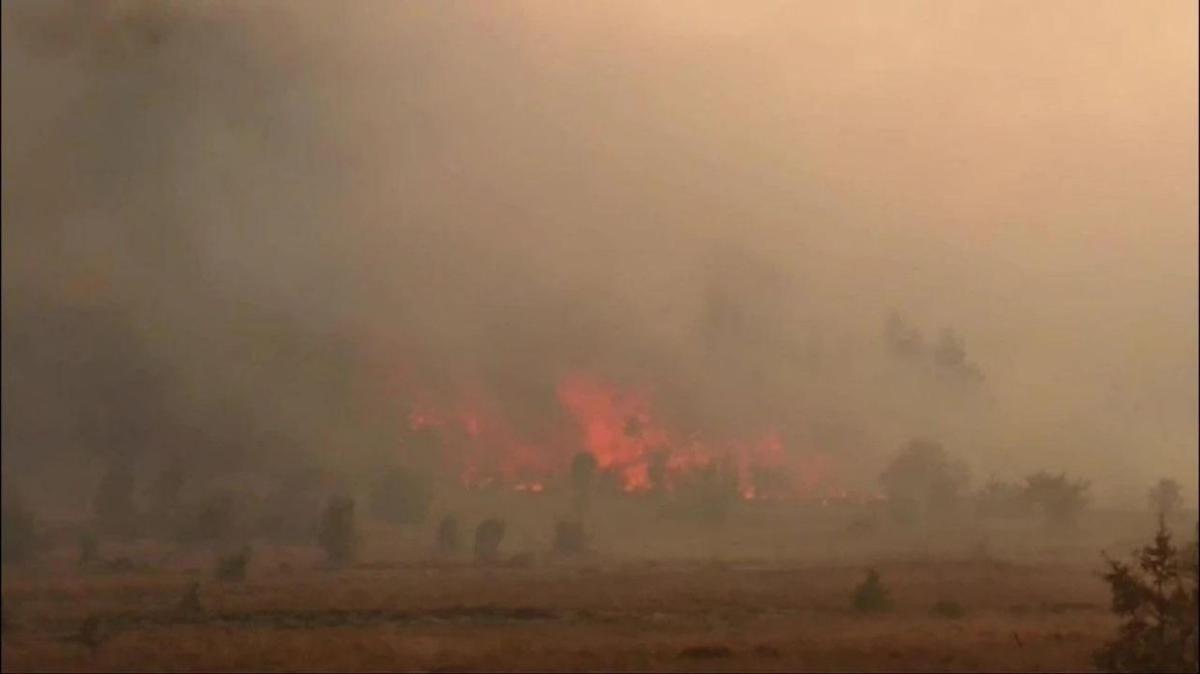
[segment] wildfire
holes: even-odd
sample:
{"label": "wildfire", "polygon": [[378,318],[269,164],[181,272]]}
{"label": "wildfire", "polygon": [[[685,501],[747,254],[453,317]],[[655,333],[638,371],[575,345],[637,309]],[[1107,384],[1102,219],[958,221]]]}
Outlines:
{"label": "wildfire", "polygon": [[769,429],[753,439],[731,442],[708,441],[667,425],[655,412],[649,391],[636,388],[622,388],[588,374],[576,373],[561,379],[555,396],[566,421],[556,434],[535,441],[519,433],[488,399],[478,393],[462,396],[455,405],[410,404],[406,423],[410,430],[436,434],[445,468],[456,473],[464,486],[475,488],[507,484],[516,492],[543,494],[546,482],[564,474],[574,454],[582,449],[593,454],[599,472],[614,481],[624,493],[672,492],[698,475],[725,476],[745,501],[763,501],[802,495],[817,496],[834,482],[833,466],[827,455],[786,451],[780,433]]}

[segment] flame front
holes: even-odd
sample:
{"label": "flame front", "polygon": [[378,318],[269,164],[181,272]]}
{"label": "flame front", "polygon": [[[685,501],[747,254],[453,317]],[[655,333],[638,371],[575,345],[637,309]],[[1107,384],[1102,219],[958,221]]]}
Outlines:
{"label": "flame front", "polygon": [[634,387],[622,388],[602,378],[578,371],[561,379],[555,391],[561,419],[535,441],[508,423],[496,403],[478,392],[461,395],[453,405],[436,406],[426,401],[411,404],[406,416],[409,430],[436,433],[444,467],[458,476],[459,483],[469,488],[500,486],[531,494],[543,493],[548,483],[565,473],[572,457],[581,450],[593,454],[599,471],[625,493],[671,492],[702,471],[728,471],[743,500],[768,500],[798,496],[835,497],[841,491],[835,487],[834,465],[826,454],[786,450],[781,433],[770,428],[745,441],[715,441],[671,427],[655,413],[650,390]]}

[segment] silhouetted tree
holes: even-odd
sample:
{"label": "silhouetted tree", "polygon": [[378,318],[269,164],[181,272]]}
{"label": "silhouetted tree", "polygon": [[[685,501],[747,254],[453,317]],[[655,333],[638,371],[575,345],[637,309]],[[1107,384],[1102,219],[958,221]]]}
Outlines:
{"label": "silhouetted tree", "polygon": [[1172,479],[1164,478],[1159,480],[1149,492],[1148,497],[1151,509],[1159,518],[1165,521],[1170,521],[1180,508],[1182,504],[1182,489],[1179,483]]}
{"label": "silhouetted tree", "polygon": [[1044,470],[1026,477],[1025,491],[1028,502],[1044,516],[1048,524],[1058,527],[1070,527],[1076,524],[1079,516],[1087,505],[1088,498],[1087,493],[1089,485],[1085,480],[1069,480],[1064,473],[1052,474]]}
{"label": "silhouetted tree", "polygon": [[1031,505],[1026,497],[1024,485],[1008,482],[990,480],[980,491],[977,496],[977,508],[980,515],[987,517],[1020,517],[1029,513]]}
{"label": "silhouetted tree", "polygon": [[934,364],[942,371],[957,377],[965,381],[980,381],[983,377],[978,367],[967,359],[966,352],[961,338],[953,329],[947,328],[943,331],[933,352]]}
{"label": "silhouetted tree", "polygon": [[1112,610],[1123,620],[1116,638],[1096,653],[1096,665],[1103,670],[1117,672],[1196,672],[1200,667],[1197,658],[1198,609],[1197,588],[1198,575],[1195,555],[1177,549],[1165,524],[1161,520],[1154,542],[1143,547],[1137,555],[1135,565],[1107,559],[1109,569],[1103,576],[1110,586],[1112,597]]}
{"label": "silhouetted tree", "polygon": [[925,439],[914,439],[905,445],[881,474],[880,480],[892,512],[900,521],[910,522],[931,514],[952,512],[967,484],[968,474],[964,465],[950,458],[940,443]]}

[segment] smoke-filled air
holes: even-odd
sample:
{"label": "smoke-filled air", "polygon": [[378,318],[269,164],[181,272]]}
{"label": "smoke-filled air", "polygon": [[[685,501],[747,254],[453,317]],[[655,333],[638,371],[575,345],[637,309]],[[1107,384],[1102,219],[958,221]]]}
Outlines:
{"label": "smoke-filled air", "polygon": [[595,670],[1195,670],[1199,368],[1197,7],[1194,2],[694,1],[561,2],[16,0],[2,4],[4,671]]}

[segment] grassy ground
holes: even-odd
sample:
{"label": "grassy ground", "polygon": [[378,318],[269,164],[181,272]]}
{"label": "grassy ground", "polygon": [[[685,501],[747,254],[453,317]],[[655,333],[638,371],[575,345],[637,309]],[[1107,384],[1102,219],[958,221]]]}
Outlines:
{"label": "grassy ground", "polygon": [[[1148,535],[1150,520],[1145,514],[1094,513],[1072,532],[1051,532],[1037,522],[984,522],[964,517],[937,528],[899,529],[881,518],[865,530],[854,523],[872,513],[853,509],[746,506],[721,525],[666,519],[628,499],[596,504],[588,525],[594,555],[569,561],[546,555],[561,505],[547,499],[506,497],[442,504],[425,527],[400,529],[365,523],[358,567],[325,571],[321,552],[308,541],[289,546],[256,542],[248,577],[239,583],[214,580],[214,551],[146,541],[128,544],[102,541],[103,559],[129,558],[134,568],[81,571],[76,562],[79,530],[64,527],[36,563],[4,569],[2,594],[5,617],[1,666],[6,671],[447,671],[462,670],[795,671],[1090,671],[1092,653],[1115,633],[1100,550],[1122,557]],[[477,522],[503,512],[509,524],[502,553],[531,557],[529,566],[480,569],[467,561],[429,562],[433,533],[442,512],[458,513],[466,539]],[[894,598],[894,610],[876,616],[851,611],[852,591],[873,566]],[[181,599],[198,582],[199,611],[180,610]],[[965,612],[949,618],[932,610],[938,602],[956,602]],[[1194,513],[1181,520],[1190,536]]]}
{"label": "grassy ground", "polygon": [[[100,575],[11,573],[4,580],[3,671],[458,670],[693,670],[1058,671],[1090,669],[1090,653],[1113,632],[1105,588],[1091,568],[1056,564],[1025,565],[990,562],[890,562],[877,565],[897,604],[891,613],[868,617],[849,611],[849,594],[864,572],[862,566],[735,562],[704,563],[591,561],[566,564],[546,562],[525,569],[480,569],[465,565],[410,564],[329,572],[259,561],[243,583],[210,581],[208,572],[164,571]],[[191,582],[200,581],[201,612],[188,614],[177,607]],[[930,611],[938,600],[957,601],[967,610],[962,618],[943,618]],[[93,639],[80,631],[90,616],[97,625]]]}

